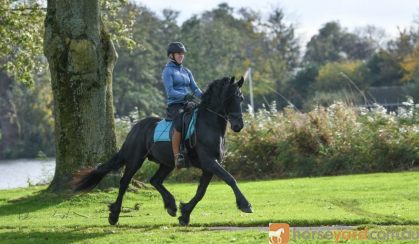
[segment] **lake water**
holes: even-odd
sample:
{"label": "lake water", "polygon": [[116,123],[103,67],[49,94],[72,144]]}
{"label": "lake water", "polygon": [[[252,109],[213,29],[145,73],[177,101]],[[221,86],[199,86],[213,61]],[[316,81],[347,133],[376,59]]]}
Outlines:
{"label": "lake water", "polygon": [[18,160],[0,160],[0,189],[9,189],[13,188],[26,187],[30,185],[41,184],[45,184],[49,183],[52,179],[55,171],[55,159],[38,160],[36,159],[20,159]]}

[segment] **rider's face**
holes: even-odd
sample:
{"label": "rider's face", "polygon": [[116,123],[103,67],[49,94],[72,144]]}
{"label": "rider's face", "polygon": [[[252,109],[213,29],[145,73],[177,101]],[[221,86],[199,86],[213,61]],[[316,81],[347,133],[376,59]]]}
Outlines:
{"label": "rider's face", "polygon": [[177,63],[181,64],[183,62],[185,55],[184,53],[174,53],[174,58]]}

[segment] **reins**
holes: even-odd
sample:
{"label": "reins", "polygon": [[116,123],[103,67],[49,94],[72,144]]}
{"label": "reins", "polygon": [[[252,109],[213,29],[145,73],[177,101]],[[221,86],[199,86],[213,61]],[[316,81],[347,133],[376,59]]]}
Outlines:
{"label": "reins", "polygon": [[228,121],[228,117],[219,113],[218,113],[215,111],[207,107],[203,107],[203,108],[216,115],[222,118],[226,121]]}

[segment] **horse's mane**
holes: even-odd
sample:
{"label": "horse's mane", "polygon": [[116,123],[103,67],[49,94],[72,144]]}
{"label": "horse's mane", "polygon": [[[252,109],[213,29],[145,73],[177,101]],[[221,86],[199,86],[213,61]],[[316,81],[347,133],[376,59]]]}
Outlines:
{"label": "horse's mane", "polygon": [[200,104],[206,107],[211,105],[212,104],[219,104],[222,100],[223,90],[225,86],[229,83],[230,79],[229,77],[223,77],[223,78],[216,80],[212,81],[208,86],[204,93],[203,93]]}

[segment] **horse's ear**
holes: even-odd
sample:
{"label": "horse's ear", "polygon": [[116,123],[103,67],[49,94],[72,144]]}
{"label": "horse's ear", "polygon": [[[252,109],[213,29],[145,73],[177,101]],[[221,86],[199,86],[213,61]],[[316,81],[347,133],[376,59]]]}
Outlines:
{"label": "horse's ear", "polygon": [[244,80],[243,75],[237,83],[239,88],[241,88],[244,82]]}
{"label": "horse's ear", "polygon": [[230,80],[230,84],[233,84],[235,81],[235,76],[232,76]]}

